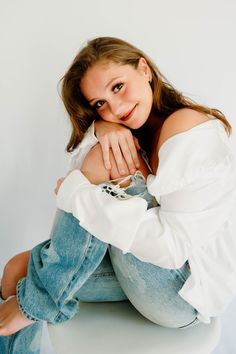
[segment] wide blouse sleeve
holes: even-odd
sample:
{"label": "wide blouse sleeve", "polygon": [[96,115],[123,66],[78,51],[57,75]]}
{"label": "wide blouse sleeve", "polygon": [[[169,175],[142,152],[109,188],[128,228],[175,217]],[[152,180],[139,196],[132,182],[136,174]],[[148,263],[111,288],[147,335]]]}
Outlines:
{"label": "wide blouse sleeve", "polygon": [[164,268],[179,268],[194,252],[198,248],[213,238],[218,230],[226,225],[235,206],[235,183],[236,179],[234,159],[226,140],[226,134],[221,129],[216,129],[211,125],[204,127],[200,126],[184,134],[180,133],[166,141],[161,148],[159,154],[159,164],[156,176],[149,175],[147,183],[149,192],[156,197],[160,206],[147,210],[147,202],[138,196],[123,200],[119,200],[103,192],[99,186],[91,184],[79,170],[72,172],[64,181],[59,191],[57,198],[58,207],[72,214],[79,219],[82,227],[101,240],[117,247],[125,253],[130,252],[142,261],[149,262]]}
{"label": "wide blouse sleeve", "polygon": [[69,165],[68,169],[71,170],[76,168],[80,168],[85,157],[91,148],[98,143],[98,139],[95,135],[95,131],[94,122],[92,122],[92,123],[87,130],[85,134],[83,139],[77,148],[72,152],[71,157],[69,161]]}

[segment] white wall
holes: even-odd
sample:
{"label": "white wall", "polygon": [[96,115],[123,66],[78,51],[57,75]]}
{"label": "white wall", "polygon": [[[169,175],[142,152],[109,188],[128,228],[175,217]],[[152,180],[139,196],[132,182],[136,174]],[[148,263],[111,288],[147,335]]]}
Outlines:
{"label": "white wall", "polygon": [[[234,84],[236,80],[235,64],[236,60],[235,42],[236,26],[235,18],[236,4],[234,0],[145,0],[121,0],[117,1],[107,0],[88,1],[70,0],[20,0],[0,0],[0,145],[0,219],[0,236],[1,240],[0,257],[0,268],[15,253],[31,247],[48,237],[55,208],[54,188],[56,180],[66,172],[67,158],[64,149],[69,136],[70,128],[65,111],[57,93],[57,84],[83,42],[92,37],[107,35],[121,37],[140,47],[150,55],[171,82],[181,91],[202,103],[219,108],[227,115],[232,124],[236,128],[235,107],[233,100],[235,95]],[[231,143],[236,146],[235,134]]]}

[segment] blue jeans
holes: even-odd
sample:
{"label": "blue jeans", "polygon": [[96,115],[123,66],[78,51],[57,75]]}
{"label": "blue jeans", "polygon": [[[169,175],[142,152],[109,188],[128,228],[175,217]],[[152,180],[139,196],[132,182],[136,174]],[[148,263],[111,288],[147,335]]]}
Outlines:
{"label": "blue jeans", "polygon": [[[184,264],[181,269],[166,269],[158,267],[146,262],[142,262],[130,253],[124,254],[118,249],[99,240],[81,227],[79,221],[71,214],[58,209],[50,238],[32,249],[28,269],[27,277],[23,278],[18,282],[17,289],[18,302],[22,312],[26,317],[36,322],[11,336],[0,337],[0,354],[39,354],[42,328],[42,321],[57,323],[71,319],[79,310],[79,301],[90,302],[121,301],[128,300],[135,306],[137,310],[150,320],[163,326],[179,328],[186,327],[198,322],[196,310],[192,307],[179,296],[178,292],[182,287],[190,274],[188,263]],[[113,190],[111,181],[101,185],[104,190],[114,196],[122,199],[126,195],[139,195],[147,200],[149,209],[157,205],[156,201],[147,191],[145,180],[139,172],[132,177],[131,185],[127,188]]]}

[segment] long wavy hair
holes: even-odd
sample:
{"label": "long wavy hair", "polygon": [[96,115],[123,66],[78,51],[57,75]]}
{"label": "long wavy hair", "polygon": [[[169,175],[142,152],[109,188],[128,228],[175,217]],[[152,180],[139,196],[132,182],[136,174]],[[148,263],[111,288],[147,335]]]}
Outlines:
{"label": "long wavy hair", "polygon": [[66,152],[71,152],[76,148],[83,138],[86,131],[92,122],[100,118],[96,111],[88,103],[81,92],[80,87],[81,80],[89,68],[99,61],[104,60],[111,61],[121,65],[131,65],[136,69],[141,57],[145,58],[152,72],[152,79],[151,86],[153,93],[153,110],[163,121],[171,114],[177,110],[183,108],[190,108],[202,113],[208,114],[217,118],[223,122],[228,135],[231,135],[232,128],[223,113],[217,109],[207,107],[196,103],[175,89],[162,74],[151,59],[142,51],[125,41],[118,38],[108,37],[99,37],[87,42],[85,46],[79,51],[69,68],[61,80],[61,96],[70,119],[72,126],[72,133],[66,148]]}

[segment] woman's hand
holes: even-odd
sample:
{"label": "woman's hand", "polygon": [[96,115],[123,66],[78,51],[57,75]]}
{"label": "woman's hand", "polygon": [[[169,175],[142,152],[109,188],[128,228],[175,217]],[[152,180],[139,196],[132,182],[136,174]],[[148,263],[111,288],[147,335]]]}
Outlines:
{"label": "woman's hand", "polygon": [[125,166],[127,165],[129,170],[131,174],[135,173],[136,169],[140,167],[138,158],[137,151],[141,149],[138,142],[137,138],[134,137],[129,129],[119,124],[100,120],[95,122],[95,130],[97,138],[101,146],[103,154],[103,158],[106,169],[110,169],[111,165],[109,155],[109,149],[112,149],[117,166],[118,170],[121,174],[125,174]]}
{"label": "woman's hand", "polygon": [[57,181],[57,184],[55,189],[54,190],[55,194],[57,195],[61,185],[65,179],[65,177],[61,177],[63,178],[59,178]]}
{"label": "woman's hand", "polygon": [[65,179],[70,173],[74,171],[75,170],[70,170],[65,177],[62,177],[57,180],[57,184],[55,189],[54,190],[55,194],[57,195],[60,188]]}
{"label": "woman's hand", "polygon": [[8,336],[12,334],[33,323],[35,322],[24,317],[19,308],[17,301],[16,296],[14,296],[8,300],[4,303],[0,305],[0,336]]}

